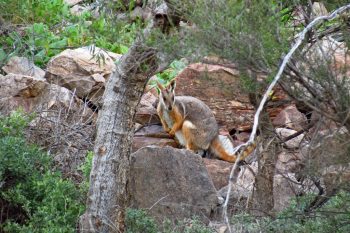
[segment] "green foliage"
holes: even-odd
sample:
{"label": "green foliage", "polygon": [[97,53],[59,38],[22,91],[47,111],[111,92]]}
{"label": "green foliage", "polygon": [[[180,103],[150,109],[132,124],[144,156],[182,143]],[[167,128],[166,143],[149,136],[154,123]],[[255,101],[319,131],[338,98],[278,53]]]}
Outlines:
{"label": "green foliage", "polygon": [[20,30],[12,30],[7,34],[0,34],[0,66],[5,63],[8,58],[14,55],[25,56],[34,60],[35,64],[43,67],[51,58],[67,48],[74,48],[94,44],[99,47],[116,53],[123,54],[127,52],[128,48],[134,40],[138,31],[144,26],[139,20],[130,24],[102,14],[96,19],[88,12],[78,16],[71,15],[68,6],[64,4],[64,0],[29,0],[19,1],[5,0],[0,2],[0,8],[7,12],[4,16],[5,23],[10,26],[13,24],[19,23],[27,25]]}
{"label": "green foliage", "polygon": [[333,197],[323,206],[310,212],[305,211],[314,198],[314,195],[309,195],[295,199],[289,208],[279,214],[274,218],[262,218],[258,219],[252,216],[245,214],[235,216],[233,220],[233,224],[241,224],[243,228],[249,232],[266,232],[297,233],[306,233],[310,232],[317,233],[324,233],[333,232],[335,233],[350,232],[350,192],[342,191]]}
{"label": "green foliage", "polygon": [[75,232],[77,218],[84,210],[84,202],[85,196],[83,190],[78,187],[71,181],[62,179],[61,174],[52,170],[51,158],[39,148],[33,145],[27,143],[24,137],[24,130],[26,126],[31,118],[19,112],[15,112],[10,117],[0,117],[0,182],[2,186],[0,193],[0,199],[7,202],[22,209],[26,217],[24,224],[20,224],[9,217],[6,222],[0,224],[0,229],[3,228],[5,232]]}
{"label": "green foliage", "polygon": [[0,9],[5,20],[9,21],[14,24],[39,23],[45,23],[49,25],[57,24],[62,22],[62,20],[69,16],[69,10],[68,6],[64,2],[64,0],[2,0],[0,3]]}
{"label": "green foliage", "polygon": [[[172,80],[184,69],[186,65],[183,61],[179,60],[174,60],[169,66],[169,68],[160,73],[156,74],[157,79],[161,84],[166,85]],[[150,85],[155,86],[156,86],[155,82]]]}
{"label": "green foliage", "polygon": [[148,233],[157,233],[158,231],[158,227],[156,223],[155,224],[155,220],[147,215],[146,211],[143,210],[129,209],[127,211],[126,219],[127,233],[137,233],[141,232]]}
{"label": "green foliage", "polygon": [[80,187],[82,191],[85,195],[82,196],[86,196],[88,192],[90,182],[90,173],[92,168],[93,156],[93,152],[91,151],[90,150],[87,154],[86,159],[85,157],[85,162],[81,165],[79,169],[82,173],[84,177],[83,181],[81,182]]}
{"label": "green foliage", "polygon": [[137,233],[141,232],[146,233],[211,233],[215,232],[211,229],[206,227],[202,222],[195,218],[177,223],[176,226],[169,220],[165,220],[161,226],[158,226],[154,219],[148,215],[145,210],[132,209],[128,209],[127,212],[126,219],[127,233]]}
{"label": "green foliage", "polygon": [[90,150],[87,154],[86,159],[85,157],[85,162],[80,168],[80,169],[82,172],[86,180],[89,180],[89,176],[92,168],[93,152],[91,151]]}
{"label": "green foliage", "polygon": [[9,179],[22,180],[29,176],[36,169],[43,169],[48,163],[48,158],[37,148],[33,146],[26,144],[23,133],[23,129],[27,124],[30,118],[28,117],[22,117],[22,114],[19,112],[15,112],[9,117],[0,117],[0,182],[5,181]]}

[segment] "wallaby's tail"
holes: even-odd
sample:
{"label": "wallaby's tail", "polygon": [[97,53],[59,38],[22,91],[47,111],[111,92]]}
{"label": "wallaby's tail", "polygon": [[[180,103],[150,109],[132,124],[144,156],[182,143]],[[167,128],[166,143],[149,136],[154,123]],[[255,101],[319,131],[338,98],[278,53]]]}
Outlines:
{"label": "wallaby's tail", "polygon": [[[210,146],[210,150],[214,155],[220,159],[230,162],[235,162],[237,158],[239,153],[241,152],[240,150],[235,153],[234,152],[234,146],[232,142],[227,136],[219,135],[215,137]],[[252,144],[245,148],[243,148],[244,150],[242,153],[240,160],[241,160],[245,159],[248,155],[252,153],[255,148],[255,144]]]}

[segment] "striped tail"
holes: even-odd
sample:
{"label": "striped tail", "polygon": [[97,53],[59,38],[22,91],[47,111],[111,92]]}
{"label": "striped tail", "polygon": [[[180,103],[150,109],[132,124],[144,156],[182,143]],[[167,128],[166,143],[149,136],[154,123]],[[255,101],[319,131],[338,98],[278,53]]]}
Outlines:
{"label": "striped tail", "polygon": [[247,156],[253,152],[256,146],[255,143],[252,144],[242,148],[236,152],[234,152],[235,148],[232,142],[229,137],[221,135],[218,135],[212,142],[210,146],[210,152],[214,154],[217,157],[222,160],[230,162],[235,162],[240,152],[241,154],[242,152],[240,159],[241,160],[245,159]]}

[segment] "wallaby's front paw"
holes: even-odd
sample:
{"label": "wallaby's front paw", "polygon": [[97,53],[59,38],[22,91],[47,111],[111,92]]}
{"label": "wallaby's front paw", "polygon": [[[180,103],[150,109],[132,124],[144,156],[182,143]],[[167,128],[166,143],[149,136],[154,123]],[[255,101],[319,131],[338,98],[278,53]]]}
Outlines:
{"label": "wallaby's front paw", "polygon": [[175,136],[175,131],[171,130],[170,129],[169,133],[171,136]]}

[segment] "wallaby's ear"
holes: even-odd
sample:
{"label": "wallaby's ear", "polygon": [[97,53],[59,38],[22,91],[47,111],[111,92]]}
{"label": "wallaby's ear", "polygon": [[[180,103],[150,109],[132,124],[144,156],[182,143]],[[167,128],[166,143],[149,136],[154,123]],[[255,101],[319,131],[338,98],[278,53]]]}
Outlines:
{"label": "wallaby's ear", "polygon": [[164,90],[164,88],[162,84],[158,81],[156,81],[157,85],[157,86],[159,89],[160,90]]}
{"label": "wallaby's ear", "polygon": [[174,79],[170,82],[169,87],[171,92],[174,92],[175,91],[176,83],[175,79]]}

